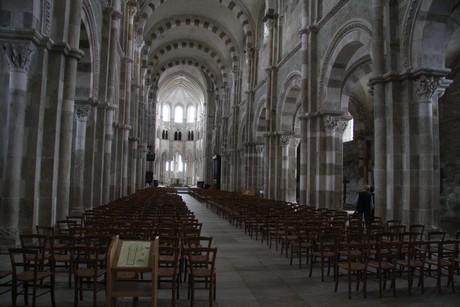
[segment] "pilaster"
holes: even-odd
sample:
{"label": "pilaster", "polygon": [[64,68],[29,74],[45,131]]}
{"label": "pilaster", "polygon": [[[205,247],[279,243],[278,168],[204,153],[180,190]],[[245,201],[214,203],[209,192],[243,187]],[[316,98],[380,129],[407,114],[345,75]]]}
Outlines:
{"label": "pilaster", "polygon": [[28,78],[28,72],[34,51],[33,45],[27,43],[25,44],[10,42],[2,42],[1,46],[2,52],[5,57],[10,69],[9,74],[9,82],[8,101],[6,130],[7,130],[6,150],[6,154],[4,158],[4,170],[1,194],[0,215],[0,240],[7,244],[14,244],[17,242],[20,229],[18,228],[21,208],[21,196],[22,182],[23,178],[21,176],[23,155],[24,125],[26,102]]}

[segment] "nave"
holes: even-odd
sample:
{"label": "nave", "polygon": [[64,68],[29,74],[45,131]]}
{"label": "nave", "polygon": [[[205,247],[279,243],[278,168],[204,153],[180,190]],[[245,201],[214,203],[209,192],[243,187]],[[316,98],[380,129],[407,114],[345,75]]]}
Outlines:
{"label": "nave", "polygon": [[[273,246],[271,250],[266,244],[245,234],[243,228],[236,228],[188,194],[181,194],[188,207],[203,224],[202,235],[213,237],[213,245],[217,246],[217,298],[213,306],[236,306],[240,307],[267,306],[343,306],[457,306],[460,299],[460,275],[455,274],[456,294],[443,284],[442,294],[438,294],[435,278],[425,277],[425,294],[421,293],[415,284],[410,297],[407,292],[407,280],[403,277],[397,277],[397,294],[394,298],[388,286],[381,299],[379,296],[378,282],[373,275],[368,280],[367,298],[363,298],[362,292],[355,292],[353,283],[352,300],[347,299],[346,277],[341,277],[338,292],[334,292],[333,276],[326,276],[325,281],[321,282],[320,270],[315,267],[312,277],[308,277],[308,265],[303,265],[301,270],[296,263],[289,265],[289,259]],[[65,277],[58,274],[56,285],[56,306],[73,306],[73,289],[68,289]],[[158,306],[171,306],[170,289],[159,289]],[[186,283],[180,283],[180,296],[177,306],[190,306],[190,302],[187,298],[187,290]],[[196,294],[195,306],[208,306],[207,291],[197,291]],[[0,306],[11,306],[10,293],[0,295]],[[91,294],[84,294],[84,300],[78,303],[80,307],[92,306]],[[49,294],[38,298],[37,306],[49,306]],[[2,251],[0,269],[4,269],[9,263],[8,256]],[[102,290],[98,294],[98,306],[105,306],[105,294]],[[120,299],[118,306],[132,306],[132,298]],[[141,298],[136,306],[150,306],[150,300]],[[22,297],[18,297],[18,306],[25,306]]]}

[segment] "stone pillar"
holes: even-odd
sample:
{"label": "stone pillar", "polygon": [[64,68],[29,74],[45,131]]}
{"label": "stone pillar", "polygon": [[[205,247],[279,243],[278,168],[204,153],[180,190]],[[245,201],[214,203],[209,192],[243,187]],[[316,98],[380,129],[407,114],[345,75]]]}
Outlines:
{"label": "stone pillar", "polygon": [[299,118],[300,122],[300,159],[299,204],[306,204],[318,207],[318,190],[317,186],[318,160],[317,154],[319,141],[318,141],[321,125],[318,112],[317,89],[317,78],[318,64],[316,46],[316,32],[315,23],[316,1],[302,1],[301,31],[299,31],[301,46],[300,54],[301,58],[301,110]]}
{"label": "stone pillar", "polygon": [[58,183],[57,196],[56,219],[64,219],[69,214],[71,161],[74,111],[75,92],[78,60],[83,56],[83,52],[77,48],[79,48],[81,22],[82,0],[76,0],[71,2],[69,18],[68,41],[71,51],[66,58],[65,68],[63,100],[62,106],[61,119],[60,144],[59,151],[59,164]]}
{"label": "stone pillar", "polygon": [[343,191],[342,182],[343,184],[343,150],[342,135],[347,125],[347,121],[342,119],[340,115],[326,114],[322,117],[325,131],[322,142],[325,146],[321,148],[320,164],[319,168],[321,171],[318,178],[319,184],[319,206],[335,209],[342,209]]}
{"label": "stone pillar", "polygon": [[85,177],[84,179],[85,168],[86,132],[88,116],[92,106],[88,104],[76,104],[75,107],[76,120],[75,133],[74,156],[74,168],[73,201],[69,211],[73,215],[83,214],[84,208],[84,185]]}
{"label": "stone pillar", "polygon": [[107,107],[105,117],[105,125],[104,129],[105,133],[104,138],[104,159],[103,182],[103,203],[106,204],[111,200],[110,195],[110,191],[112,175],[112,145],[114,130],[113,125],[115,109],[115,95],[116,77],[115,75],[117,62],[118,44],[121,13],[120,8],[121,7],[120,0],[114,0],[112,1],[111,26],[111,34],[110,47],[108,71],[108,86]]}
{"label": "stone pillar", "polygon": [[289,187],[290,179],[295,173],[294,171],[289,169],[289,146],[292,136],[290,135],[282,135],[280,139],[281,151],[281,174],[280,183],[281,187],[280,188],[281,192],[280,199],[283,200],[288,200],[288,191]]}
{"label": "stone pillar", "polygon": [[[375,212],[376,216],[380,216],[384,219],[387,219],[388,210],[387,206],[394,205],[387,203],[389,199],[387,197],[388,193],[387,178],[387,127],[387,119],[385,99],[385,92],[383,82],[378,82],[373,85],[374,119],[374,180],[376,189],[383,191],[385,189],[387,193],[375,193],[375,199],[376,207]],[[372,37],[373,69],[374,76],[378,78],[382,78],[384,71],[384,52],[383,17],[383,0],[372,0],[373,16],[373,33]]]}
{"label": "stone pillar", "polygon": [[258,144],[260,145],[256,145],[257,160],[256,167],[256,173],[257,181],[256,194],[257,194],[262,197],[265,197],[266,184],[264,170],[264,145]]}
{"label": "stone pillar", "polygon": [[138,156],[137,152],[138,146],[138,139],[136,138],[130,138],[131,156],[131,161],[128,168],[129,170],[129,176],[130,180],[129,185],[128,194],[132,194],[136,192],[136,182],[137,176],[136,178],[137,164],[137,160]]}
{"label": "stone pillar", "polygon": [[121,197],[129,195],[128,194],[128,183],[129,149],[130,149],[129,142],[129,136],[131,128],[131,126],[127,125],[123,125],[121,132],[122,134],[122,149],[121,174],[120,191],[120,195]]}
{"label": "stone pillar", "polygon": [[410,191],[418,194],[416,195],[411,194],[411,205],[409,214],[409,218],[410,223],[424,224],[431,227],[436,227],[439,223],[439,193],[440,189],[439,174],[439,144],[436,140],[440,133],[434,127],[439,120],[437,111],[438,97],[444,93],[444,89],[451,81],[446,80],[443,76],[446,72],[441,73],[427,70],[414,74],[415,99],[412,105],[413,111],[413,117],[410,122],[415,125],[411,140],[411,171],[412,175],[417,182],[410,182],[419,187],[416,191]]}
{"label": "stone pillar", "polygon": [[298,191],[299,187],[298,184],[299,174],[298,159],[297,150],[300,143],[300,138],[297,136],[293,136],[290,141],[289,147],[288,158],[289,175],[288,182],[287,197],[285,200],[290,202],[297,203],[298,201]]}
{"label": "stone pillar", "polygon": [[6,150],[6,155],[4,158],[4,169],[1,196],[0,213],[0,240],[6,244],[10,244],[14,245],[17,241],[20,230],[18,228],[21,201],[21,190],[22,180],[21,176],[22,168],[24,133],[24,124],[28,78],[28,72],[30,65],[33,52],[32,46],[28,44],[20,44],[5,42],[1,46],[10,69],[9,74],[9,92],[3,95],[8,95],[7,123],[6,124],[7,131]]}
{"label": "stone pillar", "polygon": [[248,189],[253,188],[251,189],[257,190],[258,186],[257,185],[257,161],[256,144],[252,142],[249,142],[244,144],[245,148],[245,162],[246,184],[246,188]]}

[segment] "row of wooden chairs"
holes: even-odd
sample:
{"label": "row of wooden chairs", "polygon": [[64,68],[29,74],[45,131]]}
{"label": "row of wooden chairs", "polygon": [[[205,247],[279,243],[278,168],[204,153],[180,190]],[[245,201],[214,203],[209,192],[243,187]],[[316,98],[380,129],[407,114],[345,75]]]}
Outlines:
{"label": "row of wooden chairs", "polygon": [[385,273],[390,273],[393,291],[395,295],[395,284],[393,270],[397,268],[408,275],[408,291],[411,291],[414,278],[413,273],[418,270],[420,279],[420,285],[423,291],[423,275],[434,273],[439,291],[441,291],[441,272],[448,268],[448,282],[454,292],[453,268],[459,268],[458,241],[446,240],[446,232],[437,230],[426,231],[424,224],[404,225],[398,220],[383,221],[380,217],[373,217],[368,226],[364,225],[362,217],[345,211],[323,208],[315,209],[310,207],[265,200],[236,193],[196,189],[192,193],[195,197],[235,226],[244,228],[245,233],[251,237],[266,243],[271,249],[273,242],[276,250],[280,247],[281,254],[290,255],[290,264],[297,257],[300,269],[304,258],[310,266],[309,276],[318,262],[321,270],[321,280],[325,281],[325,269],[328,276],[333,269],[336,287],[338,287],[338,276],[341,271],[347,271],[349,277],[357,275],[365,283],[365,278],[370,271],[379,278],[380,296],[385,286]]}
{"label": "row of wooden chairs", "polygon": [[[41,288],[51,293],[51,305],[55,307],[54,288],[56,274],[67,274],[69,288],[75,287],[75,307],[83,297],[83,290],[89,288],[84,284],[89,281],[93,295],[93,304],[96,305],[97,292],[104,288],[105,284],[107,248],[113,235],[117,235],[126,240],[148,240],[160,234],[160,257],[158,275],[160,285],[170,283],[172,292],[171,302],[174,307],[179,296],[179,282],[188,282],[188,296],[193,304],[195,289],[202,285],[209,290],[210,300],[216,298],[216,278],[215,263],[217,248],[211,245],[212,237],[201,237],[202,225],[188,209],[180,196],[176,192],[157,189],[147,189],[100,207],[85,211],[82,216],[68,216],[63,220],[57,221],[55,226],[37,225],[34,234],[24,234],[20,236],[21,247],[9,250],[11,256],[18,255],[25,257],[27,266],[20,272],[16,270],[5,272],[5,277],[13,276],[7,285],[12,291],[12,304],[16,306],[16,298],[20,293],[21,285],[31,285],[22,289],[31,289],[33,306]],[[21,275],[35,276],[28,271],[37,256],[37,277],[27,281],[21,280]],[[132,276],[123,273],[117,278],[148,278],[148,276]],[[85,270],[79,265],[85,261]],[[24,298],[27,304],[28,293]],[[93,260],[93,266],[88,267]]]}

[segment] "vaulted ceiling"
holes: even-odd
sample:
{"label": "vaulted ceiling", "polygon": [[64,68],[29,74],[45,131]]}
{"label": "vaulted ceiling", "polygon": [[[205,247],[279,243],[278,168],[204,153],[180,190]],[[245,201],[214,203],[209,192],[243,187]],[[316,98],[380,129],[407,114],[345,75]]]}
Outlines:
{"label": "vaulted ceiling", "polygon": [[206,84],[202,84],[202,88],[223,86],[227,83],[229,74],[233,71],[239,69],[241,57],[247,47],[253,47],[258,18],[265,7],[265,0],[145,0],[140,2],[140,9],[137,15],[136,28],[139,43],[144,45],[142,51],[142,63],[147,69],[147,80],[153,85],[158,86],[160,82],[164,84],[168,84],[168,79],[177,77],[182,71],[185,75],[196,76],[197,70],[205,75],[195,80],[208,80]]}

